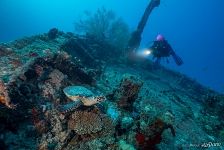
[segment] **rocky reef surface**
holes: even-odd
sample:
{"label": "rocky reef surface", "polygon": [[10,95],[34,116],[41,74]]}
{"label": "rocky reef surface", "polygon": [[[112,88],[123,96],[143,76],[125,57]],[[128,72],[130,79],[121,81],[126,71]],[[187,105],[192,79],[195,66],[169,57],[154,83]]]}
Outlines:
{"label": "rocky reef surface", "polygon": [[[128,65],[122,58],[113,57],[113,47],[103,41],[99,42],[92,37],[75,35],[71,33],[64,33],[54,28],[47,33],[0,44],[0,150],[28,149],[49,150],[128,150],[136,149],[145,150],[162,149],[160,150],[201,149],[211,147],[217,149],[223,149],[224,133],[224,96],[209,89],[182,74],[167,69],[162,67],[158,69],[153,69],[153,63],[149,61],[145,65],[139,64]],[[82,86],[89,89],[96,94],[105,96],[106,100],[95,105],[87,106],[82,105],[73,111],[61,112],[58,108],[63,105],[70,103],[72,101],[63,93],[63,89],[72,85]]]}

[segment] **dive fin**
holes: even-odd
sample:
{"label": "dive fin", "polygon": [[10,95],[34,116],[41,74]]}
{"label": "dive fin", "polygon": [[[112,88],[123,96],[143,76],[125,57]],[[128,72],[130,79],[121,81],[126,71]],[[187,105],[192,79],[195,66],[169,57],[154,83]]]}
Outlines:
{"label": "dive fin", "polygon": [[171,54],[176,64],[179,66],[183,64],[183,60],[177,55],[174,53]]}
{"label": "dive fin", "polygon": [[153,68],[154,69],[159,69],[160,67],[161,57],[157,57],[154,63]]}

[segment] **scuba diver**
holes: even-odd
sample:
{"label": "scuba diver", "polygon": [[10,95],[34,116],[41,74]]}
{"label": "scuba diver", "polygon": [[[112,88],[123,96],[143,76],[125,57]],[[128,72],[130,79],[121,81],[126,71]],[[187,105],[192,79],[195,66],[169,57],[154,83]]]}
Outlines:
{"label": "scuba diver", "polygon": [[[157,36],[155,41],[154,41],[152,46],[146,51],[145,50],[145,54],[150,55],[148,54],[152,54],[153,55],[153,59],[156,59],[155,63],[158,64],[160,64],[161,58],[166,58],[170,56],[170,54],[173,58],[175,62],[178,66],[182,65],[183,63],[182,59],[177,55],[176,54],[166,39],[160,34],[158,35]],[[167,61],[168,63],[168,60]]]}

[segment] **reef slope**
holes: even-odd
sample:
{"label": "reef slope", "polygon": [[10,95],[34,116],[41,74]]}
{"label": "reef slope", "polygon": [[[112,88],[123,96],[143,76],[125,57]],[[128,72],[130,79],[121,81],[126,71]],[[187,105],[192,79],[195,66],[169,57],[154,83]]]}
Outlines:
{"label": "reef slope", "polygon": [[[123,58],[113,57],[113,47],[103,42],[99,42],[89,37],[74,35],[70,33],[57,32],[56,36],[49,36],[49,33],[28,37],[10,42],[0,44],[0,145],[0,149],[37,149],[41,150],[60,149],[93,150],[100,149],[105,150],[120,149],[124,150],[129,149],[197,149],[212,146],[219,149],[223,148],[224,132],[224,96],[203,86],[184,75],[162,67],[154,69],[152,62],[148,61],[144,66],[141,64],[127,64]],[[61,112],[57,108],[70,102],[63,92],[64,88],[71,85],[85,86],[97,94],[106,96],[107,100],[99,104],[88,107],[82,106],[76,110],[68,113]]]}

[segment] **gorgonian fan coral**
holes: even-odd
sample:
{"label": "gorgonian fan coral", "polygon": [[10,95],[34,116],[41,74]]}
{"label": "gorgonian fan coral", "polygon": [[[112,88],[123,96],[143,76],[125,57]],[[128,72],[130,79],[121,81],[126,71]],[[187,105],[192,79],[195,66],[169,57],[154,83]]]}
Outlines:
{"label": "gorgonian fan coral", "polygon": [[77,22],[75,24],[75,30],[83,34],[86,34],[95,38],[96,40],[101,41],[106,41],[117,49],[123,49],[125,48],[130,35],[129,34],[129,30],[128,25],[124,22],[122,18],[117,17],[113,11],[109,10],[108,10],[103,7],[104,8],[97,9],[96,13],[85,12],[85,17]]}

